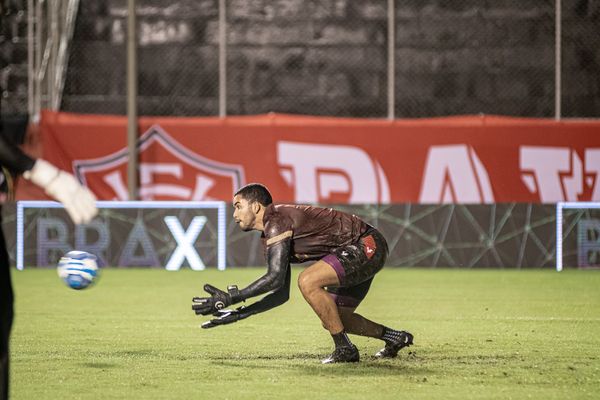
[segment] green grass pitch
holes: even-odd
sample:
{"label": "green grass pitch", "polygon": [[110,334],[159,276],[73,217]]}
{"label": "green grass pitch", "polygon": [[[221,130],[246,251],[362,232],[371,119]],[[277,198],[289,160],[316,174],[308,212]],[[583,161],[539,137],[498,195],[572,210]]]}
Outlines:
{"label": "green grass pitch", "polygon": [[[375,279],[371,291],[359,309],[364,316],[396,328],[408,330],[415,334],[415,346],[402,350],[397,360],[376,360],[372,355],[383,345],[379,340],[353,337],[362,357],[360,364],[320,365],[319,360],[332,350],[332,342],[294,284],[290,302],[274,310],[225,327],[203,330],[198,327],[206,318],[197,318],[191,310],[191,297],[201,294],[202,283],[208,282],[221,287],[231,284],[245,285],[262,274],[265,269],[244,269],[168,272],[161,270],[106,269],[95,287],[79,292],[66,288],[53,270],[25,270],[12,273],[16,294],[16,316],[12,339],[12,399],[393,399],[536,398],[543,399],[596,398],[600,397],[600,271],[480,270],[384,269]],[[293,269],[295,279],[301,269]]]}

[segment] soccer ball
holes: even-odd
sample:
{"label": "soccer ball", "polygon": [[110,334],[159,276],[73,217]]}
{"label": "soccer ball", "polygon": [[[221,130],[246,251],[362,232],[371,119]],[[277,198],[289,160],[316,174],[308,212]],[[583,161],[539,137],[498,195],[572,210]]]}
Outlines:
{"label": "soccer ball", "polygon": [[93,284],[94,280],[98,277],[99,273],[96,256],[87,252],[81,251],[70,251],[59,260],[57,271],[60,278],[64,281],[66,285],[73,289],[78,290],[84,289]]}

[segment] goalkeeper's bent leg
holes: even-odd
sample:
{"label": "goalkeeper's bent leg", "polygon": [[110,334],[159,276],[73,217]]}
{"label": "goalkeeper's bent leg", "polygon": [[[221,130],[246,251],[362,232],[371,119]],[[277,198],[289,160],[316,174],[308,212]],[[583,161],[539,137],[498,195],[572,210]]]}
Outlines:
{"label": "goalkeeper's bent leg", "polygon": [[381,339],[383,334],[383,325],[374,322],[355,312],[355,308],[342,307],[338,307],[341,319],[347,333],[374,338]]}
{"label": "goalkeeper's bent leg", "polygon": [[320,319],[324,327],[333,335],[342,332],[344,328],[335,302],[329,294],[323,288],[328,285],[336,285],[340,283],[334,270],[326,262],[319,261],[306,269],[301,273],[298,279],[298,283],[301,293]]}
{"label": "goalkeeper's bent leg", "polygon": [[325,291],[324,287],[328,285],[339,285],[339,281],[335,271],[328,263],[319,261],[314,264],[303,271],[299,276],[298,283],[300,289],[304,297],[321,320],[322,324],[330,333],[335,345],[335,349],[331,355],[321,361],[325,364],[345,362],[358,362],[360,358],[358,350],[352,343],[345,332],[336,303],[329,293]]}
{"label": "goalkeeper's bent leg", "polygon": [[402,348],[411,346],[413,343],[413,335],[409,332],[396,330],[374,322],[369,320],[354,312],[354,308],[338,307],[342,321],[345,327],[347,333],[380,339],[385,342],[385,346],[374,355],[379,358],[394,358]]}

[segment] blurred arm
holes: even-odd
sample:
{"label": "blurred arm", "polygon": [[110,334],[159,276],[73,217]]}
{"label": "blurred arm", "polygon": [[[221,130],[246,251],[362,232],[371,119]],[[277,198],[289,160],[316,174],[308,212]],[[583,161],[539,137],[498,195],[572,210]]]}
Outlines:
{"label": "blurred arm", "polygon": [[35,163],[35,160],[27,155],[17,146],[2,135],[0,135],[0,164],[6,167],[11,171],[20,174],[32,169]]}
{"label": "blurred arm", "polygon": [[26,155],[23,151],[0,134],[0,164],[12,171],[22,175],[27,179],[45,190],[46,194],[63,204],[67,212],[75,224],[87,223],[97,214],[96,199],[93,193],[86,187],[81,185],[73,175],[56,167],[43,159],[34,159]]}

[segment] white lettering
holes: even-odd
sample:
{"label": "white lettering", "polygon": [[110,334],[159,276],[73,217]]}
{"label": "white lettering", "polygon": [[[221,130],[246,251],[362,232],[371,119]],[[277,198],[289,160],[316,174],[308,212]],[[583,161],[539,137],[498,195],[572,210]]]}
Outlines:
{"label": "white lettering", "polygon": [[420,203],[451,203],[455,202],[470,203],[492,203],[494,198],[488,174],[476,153],[471,147],[464,144],[456,145],[433,146],[429,148],[419,199]]}
{"label": "white lettering", "polygon": [[204,270],[205,266],[195,249],[193,245],[208,219],[203,216],[197,216],[192,219],[187,231],[184,231],[177,217],[173,216],[167,216],[163,218],[177,243],[177,246],[167,263],[165,269],[171,271],[179,270],[185,259],[187,259],[192,270]]}
{"label": "white lettering", "polygon": [[520,151],[520,164],[522,180],[531,193],[538,193],[541,202],[546,203],[561,201],[577,201],[579,197],[584,191],[583,170],[582,162],[577,153],[566,147],[549,147],[521,146]]}
{"label": "white lettering", "polygon": [[191,201],[213,200],[207,196],[208,191],[215,186],[215,180],[201,175],[196,175],[196,183],[194,193],[193,191]]}
{"label": "white lettering", "polygon": [[154,200],[155,196],[168,196],[177,197],[183,199],[189,199],[191,194],[191,190],[183,186],[170,184],[153,184],[154,180],[154,176],[159,174],[172,176],[180,180],[182,176],[182,168],[181,164],[168,163],[140,163],[140,198],[143,200]]}
{"label": "white lettering", "polygon": [[119,171],[115,171],[107,174],[103,177],[104,182],[108,184],[114,191],[117,197],[112,200],[117,200],[124,201],[128,199],[128,190],[125,184]]}
{"label": "white lettering", "polygon": [[600,149],[587,149],[585,152],[585,173],[592,175],[596,178],[590,177],[586,182],[588,186],[592,187],[594,184],[590,201],[600,201]]}
{"label": "white lettering", "polygon": [[349,195],[349,203],[390,203],[390,198],[387,180],[383,171],[379,165],[374,163],[366,152],[358,147],[334,145],[313,144],[279,141],[277,148],[281,176],[287,183],[295,188],[295,202],[303,202],[314,203],[326,200],[333,194],[337,193]]}

